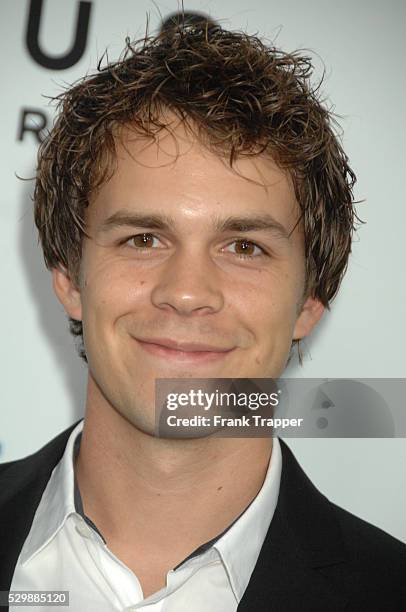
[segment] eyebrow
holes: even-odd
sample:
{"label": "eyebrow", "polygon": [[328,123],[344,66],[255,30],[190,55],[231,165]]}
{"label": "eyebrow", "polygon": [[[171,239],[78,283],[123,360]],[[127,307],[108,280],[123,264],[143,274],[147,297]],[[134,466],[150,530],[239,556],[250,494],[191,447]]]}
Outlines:
{"label": "eyebrow", "polygon": [[[268,212],[263,214],[244,216],[229,216],[225,218],[215,218],[213,224],[215,231],[220,232],[233,231],[237,232],[260,231],[266,231],[274,234],[288,241],[293,230],[290,232]],[[101,223],[97,230],[104,233],[122,226],[174,231],[176,225],[173,218],[164,214],[153,214],[135,213],[124,210],[119,210],[110,216]]]}

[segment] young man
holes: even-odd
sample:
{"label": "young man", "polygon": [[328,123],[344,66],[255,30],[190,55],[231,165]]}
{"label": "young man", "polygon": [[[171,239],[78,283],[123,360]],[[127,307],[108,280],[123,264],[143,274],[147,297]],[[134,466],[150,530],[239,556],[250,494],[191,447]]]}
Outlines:
{"label": "young man", "polygon": [[351,193],[355,178],[333,130],[331,114],[322,106],[309,82],[311,66],[307,58],[266,47],[257,38],[215,27],[179,26],[129,48],[121,60],[82,81],[63,95],[55,127],[40,149],[35,196],[35,218],[56,294],[70,319],[73,334],[83,337],[82,353],[89,370],[85,418],[30,457],[0,467],[1,590],[69,591],[71,609],[91,611],[120,610],[177,611],[402,610],[406,604],[403,575],[406,568],[406,546],[329,502],[308,480],[286,445],[276,438],[222,438],[166,439],[155,436],[154,383],[157,378],[277,378],[283,373],[293,344],[310,333],[337,292],[347,264],[355,215]]}

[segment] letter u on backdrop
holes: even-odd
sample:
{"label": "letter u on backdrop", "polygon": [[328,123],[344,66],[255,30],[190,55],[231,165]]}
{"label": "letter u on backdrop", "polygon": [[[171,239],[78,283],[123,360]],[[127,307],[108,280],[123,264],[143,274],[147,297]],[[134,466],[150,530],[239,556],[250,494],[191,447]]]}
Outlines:
{"label": "letter u on backdrop", "polygon": [[29,53],[36,63],[45,68],[56,70],[63,70],[69,68],[78,62],[83,55],[86,47],[92,3],[87,1],[79,1],[78,6],[75,32],[73,45],[65,54],[56,56],[51,56],[45,53],[42,49],[39,42],[39,34],[42,12],[43,14],[43,0],[31,0],[29,7],[26,34],[26,45]]}

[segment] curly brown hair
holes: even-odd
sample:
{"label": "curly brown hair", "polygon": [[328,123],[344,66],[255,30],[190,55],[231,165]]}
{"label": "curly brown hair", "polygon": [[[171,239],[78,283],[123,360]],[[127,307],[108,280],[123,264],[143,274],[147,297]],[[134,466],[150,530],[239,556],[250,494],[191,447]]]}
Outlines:
{"label": "curly brown hair", "polygon": [[[34,195],[35,218],[47,268],[64,266],[74,281],[78,283],[83,237],[86,233],[84,214],[91,194],[113,173],[116,147],[122,128],[129,126],[139,134],[153,137],[165,127],[163,109],[169,109],[183,121],[193,125],[204,142],[219,155],[228,155],[230,166],[238,156],[266,153],[281,167],[290,171],[301,212],[306,258],[306,294],[318,298],[327,308],[337,292],[347,266],[357,216],[354,208],[353,189],[356,178],[340,143],[335,117],[320,98],[320,87],[313,87],[310,81],[313,71],[311,59],[299,52],[287,53],[265,44],[256,36],[207,24],[178,24],[171,29],[133,43],[127,39],[124,52],[119,60],[102,67],[100,61],[96,74],[87,76],[57,97],[58,113],[53,127],[39,148],[36,183]],[[70,319],[70,331],[83,339],[81,322]],[[79,354],[86,360],[82,341]]]}

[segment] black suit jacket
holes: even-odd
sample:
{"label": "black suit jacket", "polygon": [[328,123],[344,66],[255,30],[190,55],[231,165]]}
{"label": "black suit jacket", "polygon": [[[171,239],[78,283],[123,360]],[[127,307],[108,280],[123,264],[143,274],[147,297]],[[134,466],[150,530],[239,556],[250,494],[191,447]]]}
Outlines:
{"label": "black suit jacket", "polygon": [[[378,612],[406,611],[406,545],[335,505],[317,490],[300,467],[287,445],[282,440],[282,478],[277,506],[255,568],[245,593],[238,607],[238,612],[331,612],[335,611]],[[9,590],[17,559],[30,529],[37,506],[53,469],[62,457],[72,426],[50,442],[37,453],[20,460],[0,465],[0,590]]]}

